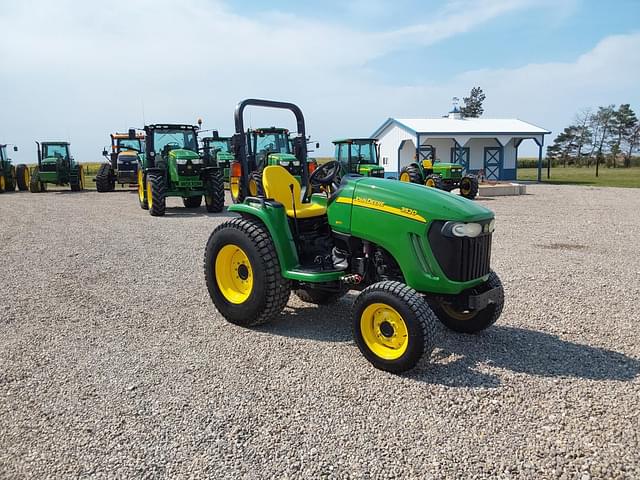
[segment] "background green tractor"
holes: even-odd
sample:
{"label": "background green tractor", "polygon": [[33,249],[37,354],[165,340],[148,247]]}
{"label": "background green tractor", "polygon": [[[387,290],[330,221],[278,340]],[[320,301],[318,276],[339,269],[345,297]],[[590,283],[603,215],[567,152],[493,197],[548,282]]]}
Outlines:
{"label": "background green tractor", "polygon": [[108,159],[109,163],[104,163],[100,166],[95,178],[96,186],[97,191],[101,193],[114,191],[116,183],[123,185],[137,185],[138,154],[144,152],[144,134],[140,133],[136,133],[136,138],[130,139],[128,133],[115,133],[110,135],[111,139],[111,153],[104,149],[102,155]]}
{"label": "background green tractor", "polygon": [[[17,186],[20,191],[27,191],[30,181],[30,172],[27,165],[21,164],[14,166],[7,154],[7,144],[0,144],[0,193],[7,192],[14,192]],[[18,150],[17,146],[13,146],[13,151],[17,152]]]}
{"label": "background green tractor", "polygon": [[[188,208],[198,208],[201,204],[204,195],[207,212],[221,212],[224,207],[224,184],[220,169],[214,165],[208,165],[198,152],[198,127],[192,125],[170,124],[145,125],[145,151],[139,153],[138,178],[138,192],[140,205],[143,209],[147,209],[152,216],[161,216],[165,214],[166,198],[171,196],[182,197],[184,206]],[[135,130],[129,130],[129,139],[136,139]]]}
{"label": "background green tractor", "polygon": [[353,138],[332,141],[335,146],[335,159],[342,165],[342,174],[355,174],[384,178],[385,168],[379,165],[379,152],[377,140],[368,138]]}
{"label": "background green tractor", "polygon": [[231,145],[231,137],[223,137],[219,136],[217,131],[214,130],[211,136],[202,138],[202,150],[205,163],[212,165],[216,165],[221,171],[225,182],[229,182],[229,175],[231,164],[234,160]]}
{"label": "background green tractor", "polygon": [[432,148],[426,150],[432,154],[427,154],[426,158],[419,162],[412,163],[402,168],[399,177],[400,181],[406,182],[417,183],[447,191],[459,188],[460,195],[469,199],[473,199],[477,196],[479,188],[478,178],[474,175],[462,175],[462,165],[455,163],[447,163],[433,161]]}
{"label": "background green tractor", "polygon": [[[262,324],[278,316],[286,304],[292,290],[305,302],[323,304],[334,302],[350,290],[361,290],[351,310],[353,337],[365,357],[377,368],[394,372],[402,372],[412,368],[423,358],[428,358],[434,346],[435,324],[438,320],[455,331],[473,333],[487,328],[497,320],[503,309],[504,293],[500,279],[490,268],[491,243],[495,223],[492,211],[466,199],[416,185],[357,175],[347,175],[336,185],[341,169],[339,162],[332,161],[318,167],[307,179],[312,188],[304,188],[284,166],[265,166],[262,177],[264,196],[246,198],[243,203],[230,206],[229,210],[242,215],[218,226],[210,236],[205,251],[204,270],[208,291],[217,309],[229,322],[246,327]],[[290,109],[297,116],[300,131],[304,132],[304,120],[298,107],[292,104],[262,100],[261,106]],[[326,193],[310,193],[318,187],[323,187]]]}
{"label": "background green tractor", "polygon": [[30,180],[29,190],[33,193],[45,192],[48,183],[62,186],[69,185],[72,191],[80,191],[84,189],[85,183],[85,175],[83,166],[74,160],[70,152],[70,144],[67,142],[36,142],[37,146],[38,161],[38,165],[33,171]]}

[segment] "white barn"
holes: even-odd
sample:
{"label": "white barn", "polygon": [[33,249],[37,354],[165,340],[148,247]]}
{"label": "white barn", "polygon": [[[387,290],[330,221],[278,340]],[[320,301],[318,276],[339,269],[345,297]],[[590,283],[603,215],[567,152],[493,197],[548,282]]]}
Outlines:
{"label": "white barn", "polygon": [[517,176],[517,165],[518,147],[523,140],[532,139],[539,146],[538,165],[538,181],[541,177],[543,138],[549,131],[518,119],[463,118],[455,108],[447,117],[437,118],[405,119],[388,118],[370,137],[377,139],[380,146],[380,163],[385,167],[385,177],[397,177],[403,167],[418,160],[430,159],[434,161],[460,163],[466,173],[483,173],[488,180],[515,180]]}

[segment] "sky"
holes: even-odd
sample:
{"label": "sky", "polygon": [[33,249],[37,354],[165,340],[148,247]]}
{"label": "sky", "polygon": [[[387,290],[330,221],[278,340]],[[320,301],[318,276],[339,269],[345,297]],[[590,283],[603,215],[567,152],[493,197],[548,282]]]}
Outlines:
{"label": "sky", "polygon": [[[111,132],[152,123],[191,123],[202,117],[204,128],[217,128],[221,134],[233,134],[233,108],[243,98],[264,98],[294,102],[304,110],[308,132],[321,146],[317,155],[331,155],[331,139],[369,135],[388,118],[437,117],[450,111],[453,96],[465,97],[473,86],[481,86],[486,94],[485,118],[519,118],[552,131],[551,139],[583,109],[600,105],[628,103],[640,111],[640,0],[595,1],[591,0],[332,0],[303,2],[290,0],[103,0],[97,3],[83,0],[0,0],[0,143],[18,144],[20,151],[11,155],[16,162],[33,163],[36,157],[35,140],[70,140],[75,158],[81,162],[98,162]],[[254,127],[276,125],[294,129],[293,117],[284,113],[255,109],[249,112],[246,121]],[[521,148],[521,155],[533,155],[536,149],[532,143]]]}

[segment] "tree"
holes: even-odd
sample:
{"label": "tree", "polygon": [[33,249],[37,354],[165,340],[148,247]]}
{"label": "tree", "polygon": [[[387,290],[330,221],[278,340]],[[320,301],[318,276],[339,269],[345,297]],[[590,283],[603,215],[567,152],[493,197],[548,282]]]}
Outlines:
{"label": "tree", "polygon": [[484,111],[483,107],[483,103],[486,97],[483,91],[480,87],[473,87],[471,91],[469,96],[463,98],[464,105],[461,109],[461,112],[464,117],[474,118],[478,118],[482,115]]}
{"label": "tree", "polygon": [[609,141],[609,146],[611,153],[613,167],[615,168],[617,157],[621,152],[623,142],[638,122],[635,112],[631,109],[630,104],[621,104],[618,109],[614,113],[611,123],[610,129],[611,133],[611,137]]}
{"label": "tree", "polygon": [[625,136],[624,141],[625,145],[624,162],[624,166],[628,168],[631,166],[631,157],[634,152],[637,151],[640,144],[640,122],[636,122],[634,126]]}
{"label": "tree", "polygon": [[599,174],[599,165],[603,158],[603,147],[609,138],[615,113],[615,105],[610,105],[606,107],[599,107],[596,113],[591,116],[591,128],[594,134],[594,148],[597,150],[596,155],[596,178]]}

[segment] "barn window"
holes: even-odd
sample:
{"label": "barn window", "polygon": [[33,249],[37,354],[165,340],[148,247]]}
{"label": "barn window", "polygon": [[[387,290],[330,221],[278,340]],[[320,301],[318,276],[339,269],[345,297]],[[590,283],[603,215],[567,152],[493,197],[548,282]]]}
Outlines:
{"label": "barn window", "polygon": [[384,166],[388,165],[388,159],[389,161],[388,157],[383,157],[383,165],[386,165]]}

